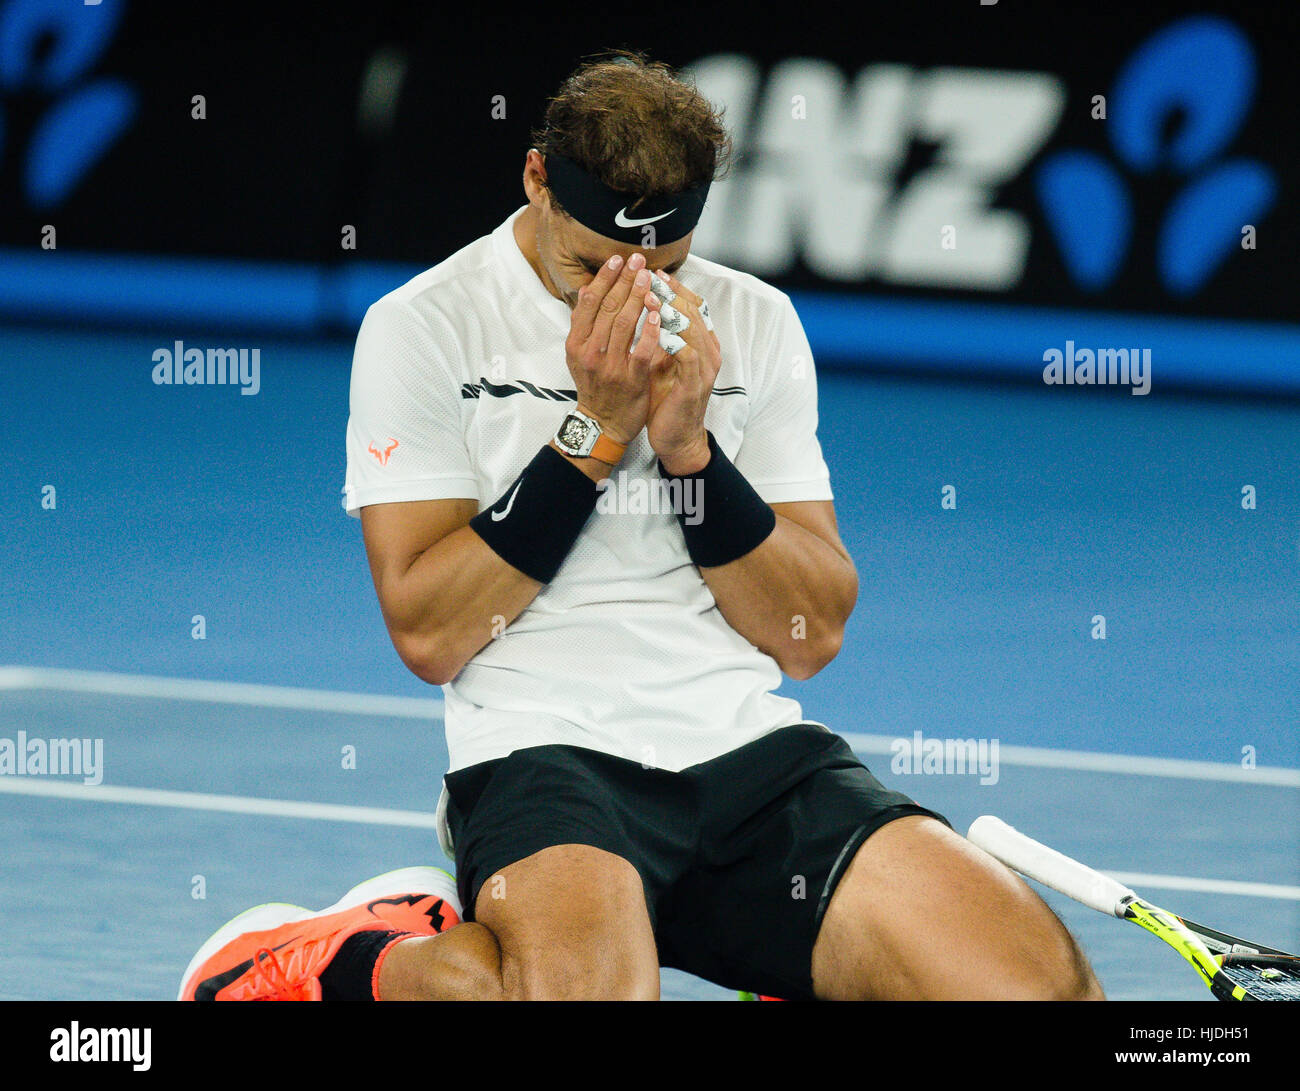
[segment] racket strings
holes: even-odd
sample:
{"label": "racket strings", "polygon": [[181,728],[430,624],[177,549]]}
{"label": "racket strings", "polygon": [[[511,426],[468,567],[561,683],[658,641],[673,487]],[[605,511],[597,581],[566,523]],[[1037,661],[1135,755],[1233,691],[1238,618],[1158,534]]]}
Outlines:
{"label": "racket strings", "polygon": [[1242,987],[1253,999],[1281,1001],[1300,1001],[1300,958],[1274,957],[1244,954],[1228,955],[1223,961],[1222,972],[1233,984]]}

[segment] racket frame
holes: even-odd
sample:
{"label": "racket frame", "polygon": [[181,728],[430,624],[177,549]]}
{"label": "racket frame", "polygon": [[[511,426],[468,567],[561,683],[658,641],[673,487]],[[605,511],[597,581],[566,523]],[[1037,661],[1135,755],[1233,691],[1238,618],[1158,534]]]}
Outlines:
{"label": "racket frame", "polygon": [[1109,877],[1025,835],[994,816],[980,816],[971,826],[967,838],[1009,867],[1102,913],[1133,922],[1172,946],[1193,967],[1215,996],[1226,1001],[1258,999],[1223,973],[1223,959],[1229,955],[1254,955],[1283,959],[1299,959],[1288,952],[1258,944],[1197,924],[1151,903]]}

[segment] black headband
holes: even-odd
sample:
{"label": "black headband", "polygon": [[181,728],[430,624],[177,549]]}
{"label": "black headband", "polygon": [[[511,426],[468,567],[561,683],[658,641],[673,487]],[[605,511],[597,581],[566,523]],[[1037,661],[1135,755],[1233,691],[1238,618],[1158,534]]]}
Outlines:
{"label": "black headband", "polygon": [[[545,156],[547,181],[564,210],[576,220],[598,234],[624,243],[651,248],[673,242],[690,233],[696,225],[703,211],[711,183],[707,181],[677,193],[646,198],[639,203],[633,213],[627,207],[637,201],[635,197],[612,190],[575,162],[553,151]],[[646,227],[653,228],[653,242],[647,242]]]}

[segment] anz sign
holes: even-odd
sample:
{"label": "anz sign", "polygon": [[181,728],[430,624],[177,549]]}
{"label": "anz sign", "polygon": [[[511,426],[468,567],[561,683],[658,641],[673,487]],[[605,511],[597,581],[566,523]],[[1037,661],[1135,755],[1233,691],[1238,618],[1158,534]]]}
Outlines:
{"label": "anz sign", "polygon": [[[79,0],[0,0],[0,167],[13,158],[20,162],[21,192],[27,207],[40,213],[62,205],[133,122],[139,109],[138,93],[123,80],[91,73],[114,37],[125,5],[117,0],[93,4]],[[23,145],[18,145],[6,131],[4,98],[21,94],[41,97],[44,109]]]}
{"label": "anz sign", "polygon": [[[1133,217],[1127,177],[1157,170],[1184,173],[1188,182],[1165,213],[1155,257],[1162,288],[1169,296],[1194,296],[1239,246],[1242,226],[1265,218],[1277,198],[1275,172],[1257,159],[1223,156],[1255,99],[1255,64],[1249,41],[1236,25],[1216,16],[1194,16],[1167,25],[1138,47],[1125,62],[1104,99],[1106,151],[1050,148],[1068,99],[1065,81],[1053,72],[871,64],[848,80],[837,66],[815,58],[786,58],[763,75],[754,61],[741,53],[706,56],[687,68],[704,95],[723,107],[738,153],[730,175],[715,184],[694,242],[701,253],[765,276],[781,276],[800,260],[813,273],[828,280],[998,292],[1015,289],[1024,276],[1034,227],[1026,212],[996,205],[1000,188],[1027,173],[1040,215],[1077,289],[1098,292],[1112,283],[1128,259]],[[919,170],[907,169],[916,144],[930,145],[935,153]]]}

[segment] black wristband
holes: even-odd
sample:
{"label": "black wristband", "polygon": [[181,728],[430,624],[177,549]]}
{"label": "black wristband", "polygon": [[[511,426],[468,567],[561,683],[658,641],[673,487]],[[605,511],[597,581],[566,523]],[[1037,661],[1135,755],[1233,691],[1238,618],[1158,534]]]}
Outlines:
{"label": "black wristband", "polygon": [[696,475],[670,475],[660,461],[659,470],[665,479],[682,481],[684,495],[687,479],[694,479],[698,506],[697,518],[689,519],[681,505],[677,505],[678,520],[682,527],[688,552],[693,562],[700,567],[715,567],[729,563],[749,553],[767,539],[777,525],[775,513],[721,450],[710,431],[707,435],[711,457],[706,467]]}
{"label": "black wristband", "polygon": [[494,504],[471,519],[469,525],[501,558],[524,574],[542,583],[551,583],[595,507],[598,494],[597,486],[585,473],[553,448],[547,446],[542,448],[502,497]]}

